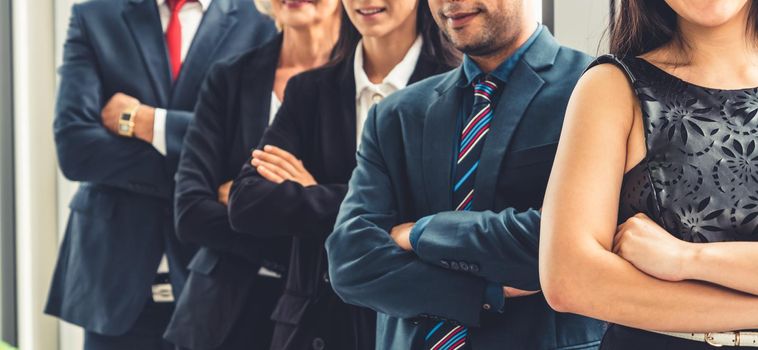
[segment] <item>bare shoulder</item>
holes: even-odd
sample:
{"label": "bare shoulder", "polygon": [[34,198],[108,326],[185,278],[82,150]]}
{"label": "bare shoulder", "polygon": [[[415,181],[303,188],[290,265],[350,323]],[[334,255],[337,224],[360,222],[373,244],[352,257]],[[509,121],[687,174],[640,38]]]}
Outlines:
{"label": "bare shoulder", "polygon": [[620,66],[609,63],[603,63],[590,68],[580,79],[572,95],[567,113],[567,118],[574,118],[588,119],[604,123],[611,122],[615,123],[623,122],[625,126],[631,127],[635,113],[638,108],[638,103],[630,79]]}

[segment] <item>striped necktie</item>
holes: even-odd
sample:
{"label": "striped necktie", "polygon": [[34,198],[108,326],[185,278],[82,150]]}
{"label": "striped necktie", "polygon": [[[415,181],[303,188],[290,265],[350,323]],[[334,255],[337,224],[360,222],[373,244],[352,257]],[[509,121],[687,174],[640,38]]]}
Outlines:
{"label": "striped necktie", "polygon": [[[454,177],[453,200],[456,211],[466,211],[471,210],[475,190],[474,186],[475,178],[483,145],[489,130],[493,114],[491,99],[497,89],[496,83],[491,79],[485,78],[474,86],[474,102],[471,115],[467,120],[460,136],[458,151],[456,158]],[[433,328],[427,332],[424,341],[424,350],[461,350],[467,348],[467,341],[468,329],[463,326],[442,321],[435,324]]]}

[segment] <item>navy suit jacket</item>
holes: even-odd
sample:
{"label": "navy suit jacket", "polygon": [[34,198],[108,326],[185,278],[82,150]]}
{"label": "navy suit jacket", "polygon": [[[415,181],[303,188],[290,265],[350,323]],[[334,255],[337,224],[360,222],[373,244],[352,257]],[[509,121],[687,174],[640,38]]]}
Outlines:
{"label": "navy suit jacket", "polygon": [[[67,179],[82,182],[70,205],[71,211],[50,291],[46,312],[100,334],[119,336],[131,327],[151,294],[151,288],[162,253],[168,254],[174,294],[178,296],[186,277],[186,266],[196,249],[180,244],[174,234],[172,216],[173,175],[176,168],[184,134],[190,120],[200,86],[212,62],[237,54],[263,42],[274,33],[273,25],[246,0],[214,0],[207,10],[176,81],[172,81],[157,4],[152,0],[95,0],[73,6],[60,74],[60,83],[54,125],[54,133],[60,167]],[[121,92],[139,99],[143,104],[167,109],[166,132],[167,156],[161,155],[148,143],[135,139],[120,137],[106,130],[101,123],[100,111],[113,94]]]}
{"label": "navy suit jacket", "polygon": [[[543,30],[518,63],[497,102],[489,135],[485,141],[475,182],[477,191],[471,212],[454,212],[451,201],[451,167],[457,134],[457,119],[464,93],[471,93],[462,82],[462,68],[423,81],[389,97],[372,109],[366,122],[349,191],[339,213],[335,230],[326,242],[333,288],[347,302],[377,310],[377,349],[407,349],[421,341],[419,335],[440,319],[469,326],[469,343],[476,349],[588,349],[597,347],[604,330],[602,322],[571,314],[560,314],[550,309],[542,294],[506,300],[503,314],[485,310],[485,287],[491,282],[527,290],[539,290],[538,259],[539,211],[541,206],[558,141],[567,102],[577,81],[591,57],[559,45],[547,30]],[[388,233],[395,225],[416,220],[435,213],[417,243],[417,252],[405,252],[396,245]]]}

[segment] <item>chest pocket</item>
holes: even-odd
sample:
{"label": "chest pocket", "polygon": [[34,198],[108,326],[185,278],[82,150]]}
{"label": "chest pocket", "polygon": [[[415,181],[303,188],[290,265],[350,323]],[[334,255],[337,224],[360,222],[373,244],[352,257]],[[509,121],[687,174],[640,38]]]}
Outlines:
{"label": "chest pocket", "polygon": [[557,142],[510,152],[505,159],[501,168],[501,174],[497,185],[499,201],[518,210],[523,210],[530,207],[535,208],[541,207],[557,148]]}
{"label": "chest pocket", "polygon": [[512,169],[524,167],[542,163],[550,163],[551,166],[557,150],[558,143],[547,144],[515,151],[514,151],[507,157],[503,165],[505,169]]}

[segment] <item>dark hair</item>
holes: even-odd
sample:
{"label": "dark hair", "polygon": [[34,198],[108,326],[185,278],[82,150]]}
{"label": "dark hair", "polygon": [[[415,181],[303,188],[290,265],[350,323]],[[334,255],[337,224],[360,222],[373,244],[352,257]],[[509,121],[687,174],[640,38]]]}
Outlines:
{"label": "dark hair", "polygon": [[[684,48],[687,46],[680,34],[676,12],[663,0],[610,0],[610,21],[608,30],[610,35],[610,53],[621,57],[628,56],[637,56],[655,49],[669,42],[673,41]],[[748,21],[747,32],[758,39],[758,6],[756,6],[755,0],[751,0]]]}
{"label": "dark hair", "polygon": [[[428,0],[418,0],[417,21],[417,30],[423,38],[423,47],[422,51],[427,55],[436,59],[441,63],[449,67],[455,67],[461,62],[461,55],[459,51],[455,49],[447,37],[443,35],[433,18],[429,7]],[[356,46],[361,38],[361,34],[350,20],[345,9],[343,9],[341,25],[339,37],[332,54],[331,63],[335,64],[350,57],[355,51]]]}

